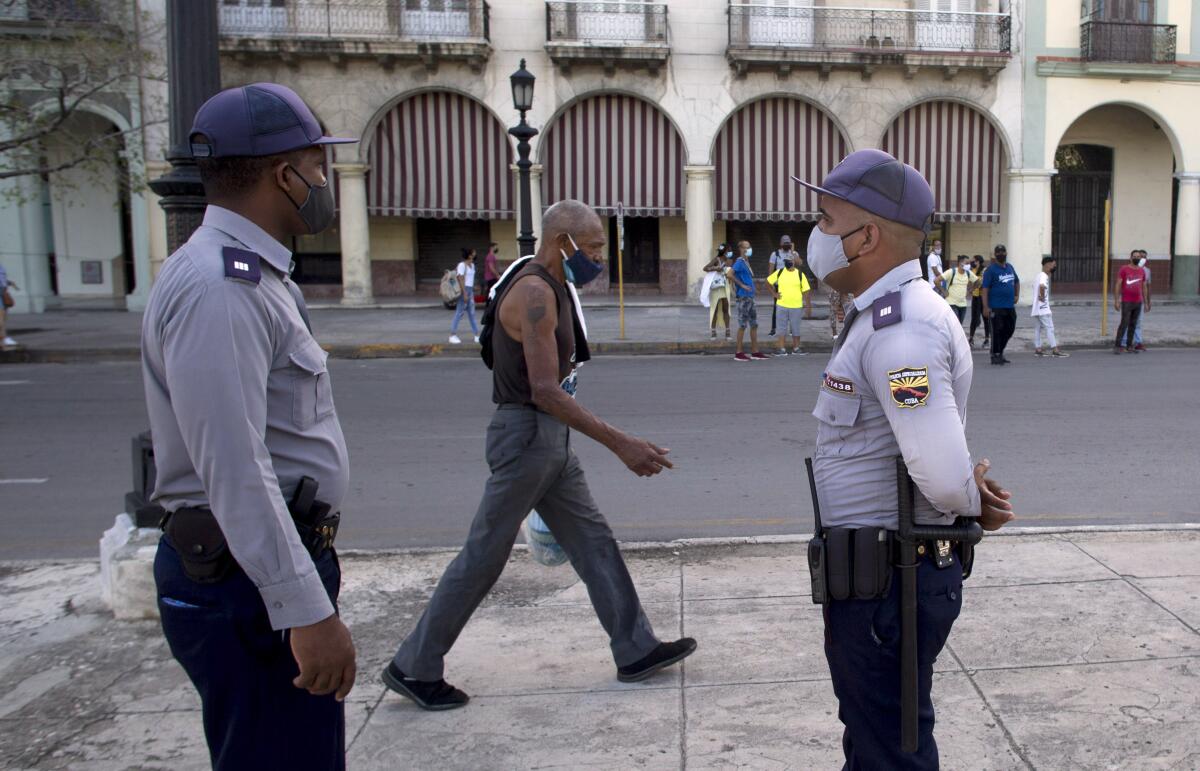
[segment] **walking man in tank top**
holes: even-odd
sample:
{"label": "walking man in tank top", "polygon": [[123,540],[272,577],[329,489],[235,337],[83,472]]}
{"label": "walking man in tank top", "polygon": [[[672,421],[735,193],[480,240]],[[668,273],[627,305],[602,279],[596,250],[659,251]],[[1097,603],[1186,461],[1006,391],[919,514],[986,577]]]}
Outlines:
{"label": "walking man in tank top", "polygon": [[571,429],[607,446],[637,476],[648,477],[672,467],[667,450],[607,425],[573,399],[576,383],[576,310],[565,281],[580,285],[600,274],[606,237],[600,218],[587,205],[569,199],[553,206],[543,215],[541,244],[536,255],[501,292],[493,340],[493,401],[499,406],[487,429],[486,458],[492,472],[464,547],[446,569],[424,613],[382,674],[385,685],[430,711],[463,707],[470,697],[443,680],[444,657],[505,566],[524,518],[535,508],[548,525],[586,586],[596,614],[608,635],[620,682],[640,681],[692,654],[697,644],[691,637],[664,644],[655,636],[609,526],[592,499],[580,463],[571,446]]}

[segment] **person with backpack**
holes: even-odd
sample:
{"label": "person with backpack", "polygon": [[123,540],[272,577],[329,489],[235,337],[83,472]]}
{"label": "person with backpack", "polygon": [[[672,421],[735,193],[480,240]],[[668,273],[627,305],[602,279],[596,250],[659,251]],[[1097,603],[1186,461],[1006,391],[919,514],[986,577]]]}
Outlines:
{"label": "person with backpack", "polygon": [[693,654],[698,644],[691,637],[662,643],[652,629],[610,527],[592,499],[578,455],[573,451],[572,429],[606,446],[638,477],[650,477],[673,467],[666,449],[626,433],[600,420],[573,398],[578,382],[578,365],[588,360],[586,329],[572,284],[584,285],[602,273],[606,229],[592,208],[580,202],[566,199],[546,210],[537,255],[512,265],[497,285],[484,315],[481,356],[493,367],[492,399],[499,406],[487,429],[486,458],[492,472],[465,545],[446,569],[424,613],[381,675],[386,686],[427,710],[446,710],[466,706],[468,695],[444,681],[444,659],[471,616],[504,570],[519,530],[531,510],[538,512],[584,582],[596,614],[608,635],[619,682],[639,682]]}
{"label": "person with backpack", "polygon": [[460,295],[457,299],[456,311],[452,324],[449,340],[450,344],[461,344],[462,340],[457,335],[457,330],[460,322],[465,314],[468,318],[477,344],[480,340],[479,335],[480,330],[475,315],[475,262],[476,250],[465,247],[462,251],[463,260],[457,265],[455,272],[459,286]]}
{"label": "person with backpack", "polygon": [[[780,324],[779,349],[775,356],[807,355],[801,348],[799,336],[802,310],[808,297],[811,287],[806,276],[797,268],[794,259],[786,259],[781,262],[781,267],[767,278],[767,285],[774,298]],[[789,350],[786,345],[789,334],[792,338],[793,350]]]}
{"label": "person with backpack", "polygon": [[973,290],[976,279],[973,273],[969,269],[969,257],[965,255],[958,255],[956,267],[946,271],[940,275],[941,285],[944,289],[942,293],[954,312],[960,323],[964,320],[967,308],[967,301],[968,292]]}

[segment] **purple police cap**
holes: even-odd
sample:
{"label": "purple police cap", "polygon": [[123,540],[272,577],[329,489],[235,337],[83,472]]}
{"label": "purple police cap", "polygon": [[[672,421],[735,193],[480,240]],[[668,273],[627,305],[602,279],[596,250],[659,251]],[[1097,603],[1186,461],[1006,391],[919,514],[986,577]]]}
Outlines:
{"label": "purple police cap", "polygon": [[[269,156],[319,145],[353,143],[358,139],[324,136],[318,120],[302,99],[291,89],[278,84],[264,82],[225,90],[208,99],[197,111],[189,137],[193,157]],[[196,142],[198,133],[207,138],[207,142]]]}
{"label": "purple police cap", "polygon": [[878,216],[929,233],[934,209],[933,194],[926,179],[912,166],[904,164],[888,153],[875,149],[864,149],[848,155],[825,178],[819,186],[799,179],[793,175],[793,180],[811,190],[844,200]]}

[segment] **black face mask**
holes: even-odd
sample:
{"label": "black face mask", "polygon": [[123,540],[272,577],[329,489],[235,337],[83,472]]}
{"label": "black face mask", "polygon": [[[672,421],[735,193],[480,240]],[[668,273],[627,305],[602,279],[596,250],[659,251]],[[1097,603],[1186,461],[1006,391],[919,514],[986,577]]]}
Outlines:
{"label": "black face mask", "polygon": [[1006,253],[996,254],[995,257],[996,261],[1002,264],[1005,264],[1007,260],[1007,256]]}
{"label": "black face mask", "polygon": [[288,168],[308,187],[308,194],[302,204],[297,205],[288,193],[284,191],[297,210],[299,215],[309,230],[310,235],[322,232],[332,224],[335,216],[333,195],[328,180],[321,187],[310,184],[301,173],[289,164]]}

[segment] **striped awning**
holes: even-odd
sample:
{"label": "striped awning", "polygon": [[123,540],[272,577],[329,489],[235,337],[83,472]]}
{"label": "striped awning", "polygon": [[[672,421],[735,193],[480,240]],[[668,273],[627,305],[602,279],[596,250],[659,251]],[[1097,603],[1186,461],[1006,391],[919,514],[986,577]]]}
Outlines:
{"label": "striped awning", "polygon": [[934,194],[936,220],[949,222],[998,222],[1000,218],[1000,186],[1004,168],[1003,145],[996,129],[981,112],[965,104],[946,101],[933,101],[911,107],[894,121],[883,137],[882,149],[919,170],[929,182]]}
{"label": "striped awning", "polygon": [[772,221],[802,221],[817,219],[817,196],[791,180],[792,174],[803,180],[821,181],[848,152],[845,138],[829,116],[816,106],[795,98],[775,97],[753,102],[742,107],[728,119],[717,138],[714,154],[716,194],[716,218],[727,220]]}
{"label": "striped awning", "polygon": [[483,105],[459,93],[423,92],[400,102],[377,123],[368,152],[369,169],[367,179],[368,212],[373,215],[447,219],[511,219],[514,215],[511,173],[512,149],[505,129]]}
{"label": "striped awning", "polygon": [[600,95],[581,100],[564,111],[547,129],[541,153],[543,201],[546,206],[570,198],[585,202],[604,215],[614,215],[617,203],[622,203],[627,216],[679,216],[683,214],[684,182],[684,158],[683,143],[670,120],[651,103],[628,95]]}

